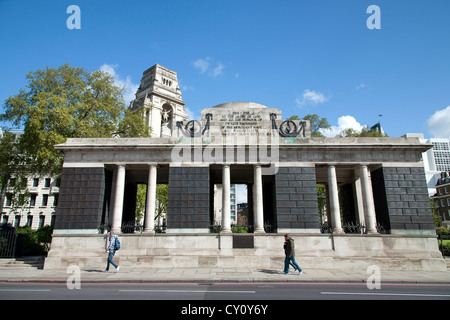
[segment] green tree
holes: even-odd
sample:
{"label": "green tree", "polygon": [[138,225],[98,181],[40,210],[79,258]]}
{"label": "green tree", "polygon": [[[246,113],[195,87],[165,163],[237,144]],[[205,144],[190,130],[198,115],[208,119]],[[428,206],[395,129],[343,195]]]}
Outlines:
{"label": "green tree", "polygon": [[349,128],[345,129],[338,134],[337,137],[388,137],[388,135],[378,130],[372,130],[367,127],[365,127],[360,131],[362,132],[359,132],[351,128]]}
{"label": "green tree", "polygon": [[29,199],[25,196],[17,197],[13,197],[12,194],[20,194],[25,184],[26,187],[26,173],[28,170],[25,157],[24,158],[20,149],[20,145],[16,143],[16,136],[10,132],[4,132],[0,140],[0,212],[2,212],[7,189],[11,196],[11,208],[16,208],[25,205],[25,199]]}
{"label": "green tree", "polygon": [[145,184],[139,184],[137,185],[136,206],[135,217],[136,221],[142,222],[143,224],[143,220],[145,213],[146,203],[147,189],[147,185]]}
{"label": "green tree", "polygon": [[166,184],[158,184],[156,190],[156,201],[157,205],[155,215],[155,220],[162,216],[165,213],[167,213],[168,197],[168,185]]}
{"label": "green tree", "polygon": [[[155,220],[162,216],[163,214],[167,212],[168,198],[168,184],[158,184],[156,187],[156,201],[155,216]],[[144,217],[146,205],[147,185],[143,184],[138,184],[136,204],[136,221],[143,221]]]}
{"label": "green tree", "polygon": [[82,68],[75,68],[66,64],[56,68],[48,68],[31,72],[27,75],[28,83],[25,89],[7,99],[4,104],[4,113],[0,115],[0,120],[10,122],[13,127],[23,128],[24,132],[17,144],[17,148],[20,153],[15,156],[25,162],[28,173],[23,172],[14,166],[13,171],[20,175],[37,174],[48,174],[56,176],[60,174],[63,160],[63,153],[52,146],[65,142],[67,138],[94,138],[118,136],[149,137],[149,129],[139,117],[138,113],[133,113],[127,110],[123,96],[124,88],[115,87],[113,78],[108,74],[98,70],[90,72]]}
{"label": "green tree", "polygon": [[[320,130],[323,129],[327,129],[331,128],[331,126],[328,122],[327,118],[323,118],[316,114],[308,114],[304,116],[303,120],[308,120],[310,121],[311,133],[311,137],[324,137]],[[294,115],[290,117],[286,120],[300,120],[298,115]]]}

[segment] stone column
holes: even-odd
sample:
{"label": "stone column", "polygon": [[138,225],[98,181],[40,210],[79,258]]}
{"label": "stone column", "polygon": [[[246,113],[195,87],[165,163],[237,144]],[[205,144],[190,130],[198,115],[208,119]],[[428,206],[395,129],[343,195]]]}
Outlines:
{"label": "stone column", "polygon": [[372,188],[371,182],[369,178],[368,169],[367,165],[360,165],[360,173],[362,192],[362,196],[364,205],[364,209],[366,225],[366,234],[377,234],[376,224],[375,209]]}
{"label": "stone column", "polygon": [[149,167],[149,173],[147,189],[146,211],[144,231],[146,233],[154,233],[154,222],[155,218],[156,200],[157,175],[157,168],[156,164],[151,164]]}
{"label": "stone column", "polygon": [[344,233],[342,229],[340,217],[340,209],[338,192],[338,188],[336,174],[336,169],[334,165],[328,165],[328,180],[330,207],[330,211],[332,227],[332,232],[335,234],[342,234]]}
{"label": "stone column", "polygon": [[118,165],[116,173],[116,181],[115,190],[114,203],[112,219],[112,223],[111,230],[115,233],[120,233],[122,221],[123,207],[124,200],[125,180],[125,165]]}
{"label": "stone column", "polygon": [[263,204],[263,195],[262,176],[262,172],[261,165],[255,165],[254,168],[254,197],[253,195],[254,201],[254,233],[265,233],[264,228]]}
{"label": "stone column", "polygon": [[230,189],[231,185],[230,180],[230,165],[224,165],[222,169],[222,233],[231,233],[231,216],[230,218],[231,213],[230,206]]}

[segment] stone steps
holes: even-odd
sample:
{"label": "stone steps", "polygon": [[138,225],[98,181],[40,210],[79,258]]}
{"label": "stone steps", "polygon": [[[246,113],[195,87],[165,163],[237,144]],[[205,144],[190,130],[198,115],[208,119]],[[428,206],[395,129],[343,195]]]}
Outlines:
{"label": "stone steps", "polygon": [[44,257],[38,256],[36,257],[11,258],[1,259],[0,260],[0,270],[7,270],[28,269],[43,269],[44,263]]}

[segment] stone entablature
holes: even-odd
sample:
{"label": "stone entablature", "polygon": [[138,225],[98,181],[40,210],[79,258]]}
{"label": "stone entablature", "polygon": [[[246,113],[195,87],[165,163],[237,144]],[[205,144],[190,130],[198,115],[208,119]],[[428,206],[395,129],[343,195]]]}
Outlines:
{"label": "stone entablature", "polygon": [[[183,164],[190,164],[194,165],[200,162],[206,165],[210,163],[228,163],[232,164],[243,162],[249,163],[256,162],[262,159],[250,157],[248,152],[263,149],[268,151],[278,148],[279,166],[298,164],[324,164],[332,162],[345,163],[382,163],[386,166],[421,166],[421,152],[430,146],[418,143],[415,138],[312,138],[302,139],[280,138],[273,144],[264,140],[265,143],[256,143],[261,140],[246,140],[253,144],[237,144],[233,142],[243,142],[243,140],[228,140],[232,144],[223,144],[224,141],[212,140],[208,138],[111,138],[87,139],[69,138],[66,142],[55,147],[65,152],[64,166],[70,166],[94,164],[112,164],[124,162],[133,164],[156,162],[163,164],[170,164],[174,162],[173,156],[179,151],[179,155],[176,159],[182,160]],[[222,152],[222,158],[210,154],[217,149],[238,153],[245,149],[245,159],[233,158],[227,158],[226,152]],[[182,154],[182,150],[190,152],[190,156]],[[201,158],[196,153],[201,150]],[[215,161],[207,161],[211,158]]]}

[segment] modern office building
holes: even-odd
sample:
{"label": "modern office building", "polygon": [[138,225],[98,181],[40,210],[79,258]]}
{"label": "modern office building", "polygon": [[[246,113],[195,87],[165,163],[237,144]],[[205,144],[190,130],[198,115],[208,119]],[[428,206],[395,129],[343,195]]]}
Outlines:
{"label": "modern office building", "polygon": [[408,133],[403,136],[409,138],[418,138],[421,143],[426,144],[432,145],[433,147],[422,154],[426,177],[428,190],[430,196],[433,196],[436,192],[436,186],[440,177],[441,172],[446,172],[450,171],[450,140],[443,138],[433,138],[425,139],[423,133]]}

